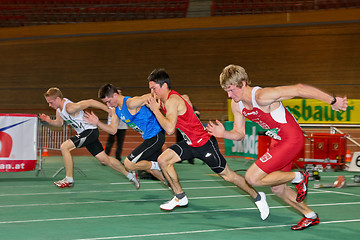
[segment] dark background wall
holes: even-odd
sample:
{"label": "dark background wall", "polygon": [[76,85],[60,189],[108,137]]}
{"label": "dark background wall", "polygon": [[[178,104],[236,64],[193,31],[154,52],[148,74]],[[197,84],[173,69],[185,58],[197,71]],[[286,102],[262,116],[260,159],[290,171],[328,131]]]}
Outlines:
{"label": "dark background wall", "polygon": [[[317,86],[331,93],[346,95],[350,98],[360,98],[358,93],[360,70],[360,32],[359,9],[321,11],[304,13],[222,17],[176,19],[105,23],[77,24],[0,29],[0,96],[0,112],[34,113],[43,112],[54,114],[53,110],[49,109],[42,95],[49,87],[56,86],[63,90],[64,95],[74,101],[90,98],[97,98],[97,90],[103,84],[108,82],[124,87],[124,95],[138,95],[150,92],[146,78],[154,68],[163,67],[167,69],[172,79],[174,89],[181,93],[188,94],[195,106],[201,110],[201,119],[205,121],[212,119],[220,119],[227,114],[227,96],[218,83],[218,77],[223,67],[231,63],[238,64],[245,67],[254,85],[273,86],[303,82]],[[105,114],[99,113],[103,119]]]}

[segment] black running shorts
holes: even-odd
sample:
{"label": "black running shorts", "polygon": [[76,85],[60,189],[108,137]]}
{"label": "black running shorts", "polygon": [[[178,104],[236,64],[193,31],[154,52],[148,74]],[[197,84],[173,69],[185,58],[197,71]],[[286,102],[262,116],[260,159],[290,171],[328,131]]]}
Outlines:
{"label": "black running shorts", "polygon": [[70,139],[74,144],[76,148],[80,148],[85,146],[90,153],[94,156],[95,156],[101,152],[104,151],[103,147],[100,141],[99,140],[99,133],[98,129],[88,129],[70,138]]}
{"label": "black running shorts", "polygon": [[149,139],[144,140],[144,142],[134,149],[131,154],[128,155],[128,159],[134,163],[135,163],[141,160],[156,161],[157,161],[158,155],[159,157],[162,152],[162,147],[165,142],[165,134],[164,130],[163,130],[153,137]]}
{"label": "black running shorts", "polygon": [[197,158],[201,160],[207,164],[215,173],[221,173],[225,168],[226,164],[226,160],[220,152],[218,144],[216,139],[213,135],[203,146],[199,147],[193,147],[188,145],[185,140],[179,142],[169,147],[178,154],[182,161],[190,159]]}

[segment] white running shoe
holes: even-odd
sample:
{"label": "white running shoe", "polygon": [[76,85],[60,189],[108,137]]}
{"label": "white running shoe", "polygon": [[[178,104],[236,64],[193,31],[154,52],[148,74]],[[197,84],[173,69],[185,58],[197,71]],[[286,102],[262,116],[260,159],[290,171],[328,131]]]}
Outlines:
{"label": "white running shoe", "polygon": [[60,188],[72,188],[74,186],[74,182],[69,182],[67,178],[65,176],[65,178],[56,182],[54,182],[54,185]]}
{"label": "white running shoe", "polygon": [[269,208],[268,204],[266,200],[266,196],[265,193],[261,192],[259,192],[260,197],[261,195],[261,200],[255,202],[256,205],[259,211],[260,211],[261,217],[262,220],[266,220],[269,215]]}
{"label": "white running shoe", "polygon": [[186,196],[185,196],[181,199],[179,199],[174,196],[170,201],[164,203],[159,207],[163,210],[170,211],[177,207],[186,207],[188,204],[188,200]]}
{"label": "white running shoe", "polygon": [[133,176],[130,180],[132,182],[133,182],[136,188],[136,190],[139,190],[140,188],[140,183],[137,177],[137,173],[134,171],[131,172]]}

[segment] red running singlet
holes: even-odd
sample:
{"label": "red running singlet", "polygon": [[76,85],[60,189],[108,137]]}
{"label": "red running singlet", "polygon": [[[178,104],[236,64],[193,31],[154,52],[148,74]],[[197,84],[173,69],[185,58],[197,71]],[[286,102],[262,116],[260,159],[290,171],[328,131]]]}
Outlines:
{"label": "red running singlet", "polygon": [[304,146],[304,135],[298,123],[288,110],[286,110],[282,104],[276,109],[269,113],[266,113],[261,110],[255,99],[255,92],[261,87],[254,87],[252,91],[252,99],[253,109],[251,110],[246,109],[241,101],[239,103],[240,110],[244,116],[250,120],[259,124],[263,129],[276,129],[278,134],[273,137],[277,140],[272,139],[272,143],[268,151],[263,156],[259,156],[255,164],[265,172],[270,173],[277,170],[290,171],[292,162],[298,155]]}
{"label": "red running singlet", "polygon": [[[176,126],[179,129],[188,145],[192,146],[193,147],[198,147],[202,146],[210,139],[211,135],[207,132],[202,124],[198,118],[195,114],[192,108],[185,99],[183,99],[180,94],[173,90],[171,90],[168,96],[168,100],[171,95],[175,94],[182,98],[185,103],[187,108],[186,112],[182,115],[178,115]],[[166,117],[166,110],[162,103],[161,107]]]}

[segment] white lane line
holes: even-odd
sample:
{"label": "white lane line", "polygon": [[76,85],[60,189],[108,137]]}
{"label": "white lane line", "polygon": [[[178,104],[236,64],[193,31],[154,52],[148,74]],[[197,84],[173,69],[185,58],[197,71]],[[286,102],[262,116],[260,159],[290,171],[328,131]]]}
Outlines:
{"label": "white lane line", "polygon": [[[103,190],[83,191],[74,191],[70,190],[70,191],[63,189],[59,189],[59,191],[58,192],[30,193],[25,193],[21,194],[17,193],[9,194],[0,194],[0,197],[11,196],[24,196],[49,195],[70,194],[77,194],[98,193],[127,192],[136,192],[140,191],[135,189],[123,190]],[[236,188],[238,187],[231,185],[233,186],[222,186],[206,187],[202,187],[182,188],[185,190],[194,190],[211,189]],[[165,188],[153,189],[141,189],[141,191],[168,191],[170,190],[164,187]]]}
{"label": "white lane line", "polygon": [[[120,200],[98,201],[85,202],[53,203],[42,203],[30,204],[8,205],[0,205],[0,208],[13,207],[20,207],[43,206],[69,205],[90,204],[104,203],[129,202],[154,201],[159,201],[167,199],[136,199],[134,200]],[[134,192],[139,191],[134,189],[132,190],[113,190],[91,191],[81,191],[83,192],[68,191],[64,192],[60,190],[59,192],[51,193],[48,192],[44,193],[35,193],[13,194],[0,194],[0,196],[4,197],[9,196],[26,196],[49,195],[69,194],[73,194],[102,193],[106,193],[129,192]],[[313,194],[329,193],[333,194],[334,193],[342,195],[356,196],[359,197],[359,194],[346,193],[344,192],[325,190],[308,188],[313,191],[308,193]],[[230,188],[238,188],[235,186],[217,186],[215,187],[202,187],[182,188],[185,190],[199,190],[207,189]],[[203,199],[220,198],[241,197],[245,197],[248,195],[231,195],[227,196],[219,196],[199,197],[189,198],[192,199]],[[164,187],[159,189],[142,189],[142,191],[170,191]],[[265,194],[268,196],[271,196],[275,194]]]}
{"label": "white lane line", "polygon": [[[271,226],[265,226],[243,227],[238,228],[218,229],[199,230],[191,231],[173,232],[163,233],[147,234],[137,235],[119,236],[107,237],[95,238],[75,239],[78,240],[99,240],[116,239],[135,238],[139,238],[159,236],[181,235],[182,234],[193,234],[202,233],[217,232],[224,231],[222,232],[229,231],[251,230],[254,230],[276,228],[289,227],[292,225],[275,225]],[[328,224],[343,223],[360,222],[360,219],[350,219],[348,220],[343,220],[333,221],[321,222],[321,224]]]}
{"label": "white lane line", "polygon": [[[131,202],[129,203],[138,202],[148,202],[152,201],[156,202],[160,201],[164,201],[168,200],[168,198],[164,199],[158,199],[143,199],[111,200],[87,201],[77,202],[71,202],[49,203],[45,203],[23,204],[1,205],[0,204],[0,208],[7,208],[24,207],[28,207],[49,206],[55,206],[74,205],[92,204],[113,203],[126,203]],[[206,199],[212,199],[233,198],[238,198],[249,197],[246,195],[240,195],[236,194],[238,195],[227,195],[215,196],[193,197],[192,197],[187,198],[191,200]],[[315,193],[310,193],[313,194],[320,194],[323,192],[313,192]],[[266,194],[266,196],[273,196],[276,194]]]}
{"label": "white lane line", "polygon": [[[226,209],[203,210],[184,211],[178,212],[160,212],[150,213],[130,214],[112,215],[98,216],[78,217],[64,218],[42,219],[23,220],[5,221],[0,222],[0,224],[8,224],[29,223],[43,222],[52,221],[58,221],[81,220],[92,219],[115,218],[127,217],[150,216],[160,215],[179,214],[192,214],[218,212],[240,211],[247,210],[257,210],[257,207],[250,207],[248,208]],[[359,205],[360,202],[348,202],[344,203],[333,203],[319,204],[307,205],[313,207],[332,206],[351,205]],[[270,209],[276,209],[289,208],[289,206],[277,206],[273,207],[270,207]]]}
{"label": "white lane line", "polygon": [[[72,194],[80,194],[97,193],[128,192],[138,192],[138,190],[134,189],[127,189],[120,190],[122,189],[114,190],[103,190],[81,191],[74,191],[67,189],[59,189],[59,191],[55,192],[51,192],[29,193],[20,193],[4,194],[0,194],[0,197],[15,196],[28,196],[47,195],[51,195]],[[202,187],[183,187],[184,190],[194,190],[213,189],[233,188],[237,188],[239,187],[232,185],[228,185],[230,186],[224,186]],[[308,188],[313,191],[317,191],[316,193],[320,191],[326,193],[334,193],[346,195],[358,196],[360,195],[355,194],[347,193],[336,191],[322,190],[318,189]],[[154,189],[141,189],[141,191],[169,191],[167,188],[163,187],[164,188]],[[117,183],[111,183],[114,184],[119,184]],[[159,184],[159,182],[156,183]],[[118,183],[121,184],[123,183]],[[125,183],[128,184],[130,183]]]}
{"label": "white lane line", "polygon": [[360,194],[356,194],[343,192],[337,191],[334,189],[339,189],[337,188],[333,188],[334,190],[324,190],[316,188],[317,189],[310,189],[313,190],[323,193],[330,193],[334,194],[335,193],[341,195],[355,196],[360,197]]}
{"label": "white lane line", "polygon": [[[182,180],[181,183],[186,183],[201,182],[225,182],[225,181],[221,179],[217,180],[219,179],[214,180],[212,179],[210,180]],[[141,181],[141,183],[147,183],[145,184],[152,183],[159,183],[159,181],[147,181],[145,182]],[[125,184],[127,183],[119,182],[120,183],[116,182],[114,183],[109,183],[111,184],[115,184],[113,185],[120,184]]]}
{"label": "white lane line", "polygon": [[[93,201],[76,202],[62,203],[40,203],[30,204],[10,205],[0,205],[0,208],[15,207],[26,207],[43,206],[72,205],[91,204],[112,203],[117,203],[138,202],[142,202],[161,201],[165,201],[170,199],[168,198],[164,199],[142,199],[122,200],[113,200]],[[246,195],[230,195],[226,196],[215,196],[199,197],[195,197],[189,198],[190,200],[203,199],[211,199],[232,198],[236,198],[249,197]],[[272,195],[274,194],[267,194],[267,196]]]}

